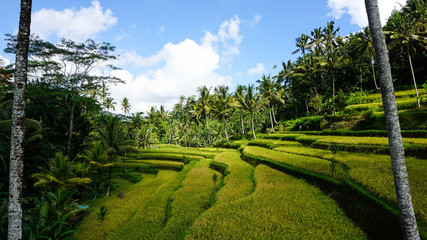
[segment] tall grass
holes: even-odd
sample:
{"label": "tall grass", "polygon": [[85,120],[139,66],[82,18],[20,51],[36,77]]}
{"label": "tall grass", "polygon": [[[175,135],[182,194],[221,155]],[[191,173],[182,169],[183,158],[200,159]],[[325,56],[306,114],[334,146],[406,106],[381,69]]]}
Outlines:
{"label": "tall grass", "polygon": [[318,189],[306,183],[263,165],[259,165],[255,170],[256,189],[252,195],[227,204],[221,204],[204,213],[194,223],[191,230],[185,239],[366,239],[364,233],[348,219],[336,203],[325,195]]}

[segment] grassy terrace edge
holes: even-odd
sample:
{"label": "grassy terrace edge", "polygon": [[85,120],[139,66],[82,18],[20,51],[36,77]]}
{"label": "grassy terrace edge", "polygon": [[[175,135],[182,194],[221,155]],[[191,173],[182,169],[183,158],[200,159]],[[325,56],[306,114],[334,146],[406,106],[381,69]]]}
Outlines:
{"label": "grassy terrace edge", "polygon": [[[373,239],[399,239],[402,235],[399,218],[398,210],[393,206],[380,199],[360,185],[348,178],[344,178],[342,182],[329,176],[312,172],[298,168],[266,158],[260,157],[245,153],[244,149],[241,149],[241,158],[254,166],[260,164],[264,164],[294,177],[306,180],[308,183],[317,187],[327,195],[334,199],[345,212],[349,218],[355,222]],[[427,239],[427,233],[425,225],[422,221],[418,221],[420,235],[422,239]]]}

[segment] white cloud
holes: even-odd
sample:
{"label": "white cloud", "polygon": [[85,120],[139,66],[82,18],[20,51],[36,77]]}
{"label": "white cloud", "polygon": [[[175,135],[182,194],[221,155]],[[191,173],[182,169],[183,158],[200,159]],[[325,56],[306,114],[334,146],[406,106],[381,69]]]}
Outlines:
{"label": "white cloud", "polygon": [[81,7],[79,10],[67,9],[60,11],[52,9],[42,9],[32,14],[31,30],[42,38],[46,39],[53,35],[63,38],[71,39],[77,41],[83,41],[89,38],[95,38],[98,33],[108,30],[116,24],[118,20],[110,9],[103,11],[101,4],[98,0],[94,0],[88,8]]}
{"label": "white cloud", "polygon": [[261,21],[262,17],[261,15],[255,15],[252,21],[251,28],[253,28],[257,26],[260,21]]}
{"label": "white cloud", "polygon": [[205,32],[205,36],[202,39],[202,45],[208,46],[215,49],[220,52],[221,56],[221,60],[225,62],[230,62],[233,58],[233,56],[240,53],[239,48],[241,42],[243,37],[240,33],[240,20],[238,16],[233,16],[235,17],[229,19],[225,21],[221,24],[217,34],[215,35],[208,31]]}
{"label": "white cloud", "polygon": [[0,67],[6,66],[10,64],[11,61],[8,59],[0,55]]}
{"label": "white cloud", "polygon": [[248,73],[251,74],[260,74],[264,73],[265,69],[264,64],[262,63],[256,63],[258,64],[254,67],[247,70]]}
{"label": "white cloud", "polygon": [[[141,72],[137,74],[132,74],[126,70],[117,70],[110,73],[114,76],[122,78],[127,83],[110,87],[112,96],[118,104],[124,97],[128,97],[132,107],[131,112],[146,111],[152,106],[165,105],[167,109],[171,110],[181,95],[189,96],[197,94],[197,87],[204,85],[211,87],[222,85],[232,86],[232,76],[219,74],[218,71],[222,66],[229,66],[233,56],[239,53],[239,47],[243,37],[240,33],[240,20],[236,15],[221,24],[217,33],[213,34],[206,30],[200,44],[190,39],[186,39],[176,44],[172,43],[165,44],[161,50],[150,56],[144,57],[139,55],[134,51],[128,51],[121,54],[119,59],[112,64],[120,67],[133,66],[139,68]],[[120,108],[116,108],[116,112],[121,112]],[[164,31],[163,27],[158,31]]]}
{"label": "white cloud", "polygon": [[[365,8],[364,0],[328,0],[328,7],[332,10],[328,14],[328,16],[331,16],[337,19],[341,18],[342,15],[348,13],[351,17],[351,23],[356,24],[360,27],[364,27],[368,25],[367,15]],[[379,7],[382,26],[383,24],[384,26],[386,22],[391,13],[393,9],[399,10],[406,2],[406,0],[378,0]]]}
{"label": "white cloud", "polygon": [[165,29],[164,25],[163,27],[162,25],[157,32],[159,34],[163,33]]}
{"label": "white cloud", "polygon": [[[204,85],[209,86],[226,85],[231,86],[232,79],[231,76],[224,76],[217,73],[216,71],[219,67],[220,56],[212,47],[198,44],[192,40],[187,39],[177,44],[168,43],[158,53],[147,58],[140,57],[134,52],[122,55],[129,58],[127,61],[136,63],[145,66],[158,64],[164,60],[163,66],[148,70],[136,76],[131,74],[125,70],[117,70],[112,72],[113,76],[119,77],[126,81],[126,84],[122,84],[115,86],[111,86],[112,97],[118,102],[125,97],[128,97],[132,107],[131,112],[146,111],[152,106],[165,105],[169,110],[176,103],[181,95],[188,96],[195,94],[197,87]],[[122,111],[118,108],[116,108],[117,113]]]}

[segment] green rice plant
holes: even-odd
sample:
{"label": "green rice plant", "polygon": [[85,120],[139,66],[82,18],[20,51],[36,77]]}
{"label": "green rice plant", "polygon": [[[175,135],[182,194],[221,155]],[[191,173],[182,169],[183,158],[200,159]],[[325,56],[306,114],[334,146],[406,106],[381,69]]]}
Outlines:
{"label": "green rice plant", "polygon": [[225,152],[215,157],[214,161],[228,166],[227,170],[229,171],[229,175],[225,176],[223,181],[224,185],[215,195],[215,204],[221,204],[230,202],[235,201],[242,198],[248,196],[252,192],[254,187],[253,176],[254,169],[251,165],[244,161],[240,159],[240,154],[237,150],[232,152]]}
{"label": "green rice plant", "polygon": [[[383,111],[382,104],[382,102],[376,102],[372,103],[367,103],[363,104],[349,105],[345,107],[344,112],[345,113],[357,113],[367,111],[371,111],[376,112]],[[403,99],[401,100],[397,100],[396,103],[397,109],[400,110],[413,109],[417,108],[417,104],[416,99]]]}
{"label": "green rice plant", "polygon": [[255,170],[255,176],[256,186],[255,190],[251,195],[232,202],[217,205],[202,214],[194,223],[185,239],[321,239],[366,239],[364,233],[350,220],[346,216],[333,200],[326,196],[318,189],[301,180],[292,177],[263,165],[259,165]]}
{"label": "green rice plant", "polygon": [[[388,138],[386,137],[365,137],[343,136],[323,136],[325,135],[313,136],[309,136],[314,139],[318,142],[334,143],[340,144],[363,145],[383,145],[388,146]],[[427,147],[427,138],[402,138],[404,145],[413,144],[417,144],[426,145]]]}
{"label": "green rice plant", "polygon": [[333,143],[330,145],[330,149],[333,154],[333,158],[332,158],[330,163],[331,171],[331,175],[333,178],[334,170],[338,162],[335,159],[336,152],[337,153],[341,150],[341,146],[335,143]]}
{"label": "green rice plant", "polygon": [[212,176],[214,172],[220,177],[219,173],[209,169],[210,159],[205,159],[196,163],[195,167],[188,173],[184,181],[182,181],[181,186],[172,196],[171,199],[170,218],[168,218],[167,222],[163,229],[152,239],[176,239],[183,238],[186,230],[197,218],[200,214],[210,207],[212,192]]}
{"label": "green rice plant", "polygon": [[[122,189],[118,189],[112,192],[110,196],[97,199],[95,202],[90,201],[85,204],[89,206],[89,211],[93,211],[100,208],[100,206],[105,206],[110,210],[109,218],[103,222],[103,226],[107,235],[110,238],[113,232],[115,231],[133,215],[141,206],[145,199],[152,195],[163,185],[172,179],[174,179],[178,173],[175,171],[162,170],[154,177],[149,175],[145,175],[142,181],[138,183],[130,185]],[[93,240],[102,239],[102,233],[101,229],[102,227],[97,219],[96,214],[90,214],[82,220],[78,228],[79,231],[74,234],[76,239],[88,240],[95,239]],[[125,197],[120,198],[118,195],[119,192],[123,192]]]}
{"label": "green rice plant", "polygon": [[132,164],[137,163],[148,164],[148,165],[156,167],[157,166],[172,167],[176,167],[181,168],[185,165],[183,164],[185,163],[172,161],[156,160],[130,160],[125,162],[127,163],[125,164]]}
{"label": "green rice plant", "polygon": [[108,239],[154,239],[156,235],[162,230],[167,219],[167,213],[171,196],[180,185],[187,175],[196,164],[194,161],[185,166],[185,168],[179,173],[157,189],[155,193],[141,201],[140,206],[136,210]]}
{"label": "green rice plant", "polygon": [[[243,151],[248,154],[265,158],[270,159],[277,162],[282,163],[298,168],[330,176],[332,175],[330,169],[330,161],[321,158],[305,156],[289,153],[266,149],[258,147],[248,146]],[[345,171],[337,172],[336,178],[341,178],[345,176]]]}
{"label": "green rice plant", "polygon": [[[338,152],[334,159],[348,168],[348,176],[356,182],[360,184],[379,197],[394,205],[396,204],[396,198],[390,156],[386,155],[359,153]],[[425,222],[427,222],[427,197],[427,182],[425,181],[427,169],[427,161],[418,159],[413,157],[407,157],[406,162],[410,186],[413,204],[416,214]],[[288,153],[301,154],[328,159],[332,159],[333,155],[331,151],[304,147],[292,146],[290,147],[278,147],[275,151],[284,151]]]}

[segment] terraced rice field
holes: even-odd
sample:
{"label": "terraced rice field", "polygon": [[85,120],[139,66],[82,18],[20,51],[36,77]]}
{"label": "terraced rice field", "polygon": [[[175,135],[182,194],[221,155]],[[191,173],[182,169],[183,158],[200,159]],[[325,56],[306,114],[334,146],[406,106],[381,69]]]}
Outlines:
{"label": "terraced rice field", "polygon": [[[376,196],[392,204],[396,202],[390,160],[386,155],[340,152],[333,156],[331,151],[311,148],[294,141],[284,141],[279,139],[287,134],[272,134],[277,139],[261,139],[252,142],[260,144],[272,144],[273,150],[257,146],[248,146],[251,142],[247,140],[233,141],[242,145],[241,151],[214,148],[198,149],[164,146],[156,150],[143,150],[140,154],[127,157],[124,162],[128,167],[147,166],[159,170],[151,174],[141,174],[144,180],[135,184],[127,184],[118,179],[120,188],[112,192],[112,196],[101,198],[89,204],[91,213],[79,224],[79,231],[74,235],[78,239],[103,239],[102,228],[106,234],[105,239],[243,239],[289,239],[337,239],[365,239],[369,237],[342,211],[334,200],[314,186],[264,165],[253,166],[241,159],[241,154],[259,157],[309,172],[324,175],[339,182],[347,178],[351,178]],[[414,158],[407,158],[407,164],[413,201],[418,218],[427,223],[426,183],[427,161]],[[317,141],[359,144],[384,144],[382,138],[315,136]],[[108,218],[102,225],[97,219],[96,211],[103,205],[109,209],[110,213]],[[225,167],[224,175],[210,168],[213,162]],[[406,143],[424,144],[425,139],[406,139]],[[339,164],[332,175],[331,168],[331,160],[337,160]],[[218,175],[216,181],[212,180],[214,175]],[[161,170],[168,166],[172,170]]]}

